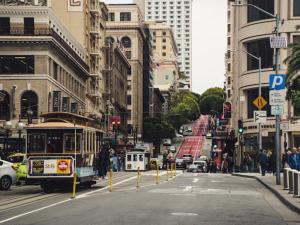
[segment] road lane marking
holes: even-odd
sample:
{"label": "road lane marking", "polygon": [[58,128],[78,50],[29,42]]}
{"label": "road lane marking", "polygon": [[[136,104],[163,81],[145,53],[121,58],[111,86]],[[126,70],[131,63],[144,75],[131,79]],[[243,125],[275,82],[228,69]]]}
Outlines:
{"label": "road lane marking", "polygon": [[195,179],[191,182],[196,183],[199,181],[199,178],[193,178]]}
{"label": "road lane marking", "polygon": [[193,187],[194,186],[186,186],[183,191],[190,191]]}
{"label": "road lane marking", "polygon": [[171,213],[171,215],[178,216],[198,216],[198,214],[196,213],[192,213],[178,212],[173,212],[175,213]]}

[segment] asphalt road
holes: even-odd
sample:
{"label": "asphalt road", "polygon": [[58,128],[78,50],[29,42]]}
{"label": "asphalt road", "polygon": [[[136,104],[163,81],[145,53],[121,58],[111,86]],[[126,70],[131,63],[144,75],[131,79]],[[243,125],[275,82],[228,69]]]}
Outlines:
{"label": "asphalt road", "polygon": [[161,183],[156,186],[154,174],[150,172],[141,177],[141,187],[137,189],[135,178],[127,178],[115,186],[112,193],[105,189],[98,188],[93,190],[80,193],[75,201],[63,197],[54,201],[50,201],[42,207],[37,205],[35,209],[24,210],[17,208],[8,212],[0,212],[0,224],[29,225],[102,225],[152,225],[156,224],[167,225],[197,225],[201,224],[218,225],[248,224],[275,225],[287,224],[291,225],[300,224],[300,217],[289,210],[255,180],[236,177],[220,174],[200,174],[182,173],[166,183],[166,176],[161,177]]}

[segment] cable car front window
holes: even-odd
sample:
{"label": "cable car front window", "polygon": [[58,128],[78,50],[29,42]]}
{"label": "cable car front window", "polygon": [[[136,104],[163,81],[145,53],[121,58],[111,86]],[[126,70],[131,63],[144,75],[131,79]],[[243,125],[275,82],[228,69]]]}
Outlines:
{"label": "cable car front window", "polygon": [[143,155],[139,155],[139,161],[142,162],[143,162],[144,158]]}
{"label": "cable car front window", "polygon": [[46,146],[46,134],[42,134],[38,133],[39,134],[29,134],[28,137],[28,144],[27,142],[28,148],[28,153],[37,152],[45,152]]}
{"label": "cable car front window", "polygon": [[135,161],[136,163],[137,159],[137,154],[134,154],[133,157],[133,161]]}
{"label": "cable car front window", "polygon": [[127,155],[127,161],[132,161],[132,155]]}

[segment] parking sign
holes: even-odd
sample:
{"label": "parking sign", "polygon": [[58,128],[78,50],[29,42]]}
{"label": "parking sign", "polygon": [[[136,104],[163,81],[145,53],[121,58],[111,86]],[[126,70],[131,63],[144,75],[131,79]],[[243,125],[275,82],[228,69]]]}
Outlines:
{"label": "parking sign", "polygon": [[272,90],[281,90],[285,89],[286,81],[286,74],[271,74],[269,77],[269,89]]}

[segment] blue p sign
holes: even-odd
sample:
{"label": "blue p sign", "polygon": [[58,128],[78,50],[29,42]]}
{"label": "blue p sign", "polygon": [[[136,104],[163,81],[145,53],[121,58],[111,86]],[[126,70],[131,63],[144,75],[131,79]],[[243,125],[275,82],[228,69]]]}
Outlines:
{"label": "blue p sign", "polygon": [[272,90],[281,90],[285,89],[286,81],[286,74],[271,74],[269,77],[269,89]]}

